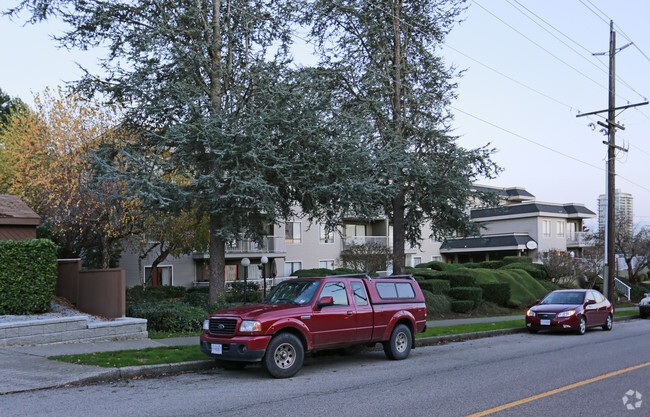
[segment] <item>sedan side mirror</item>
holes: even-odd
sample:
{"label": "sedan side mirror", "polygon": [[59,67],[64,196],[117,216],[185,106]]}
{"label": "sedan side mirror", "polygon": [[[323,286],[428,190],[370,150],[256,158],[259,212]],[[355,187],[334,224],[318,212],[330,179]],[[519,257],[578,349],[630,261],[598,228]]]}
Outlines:
{"label": "sedan side mirror", "polygon": [[332,296],[324,296],[326,297],[322,297],[317,304],[317,308],[321,308],[334,305],[334,301]]}
{"label": "sedan side mirror", "polygon": [[596,304],[596,300],[590,299],[591,300],[587,300],[586,305],[589,305]]}

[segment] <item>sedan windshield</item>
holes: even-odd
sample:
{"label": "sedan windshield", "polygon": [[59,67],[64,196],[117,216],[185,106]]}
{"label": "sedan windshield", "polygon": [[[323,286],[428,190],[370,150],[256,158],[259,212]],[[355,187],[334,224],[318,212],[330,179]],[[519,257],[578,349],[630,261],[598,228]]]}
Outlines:
{"label": "sedan windshield", "polygon": [[316,280],[307,280],[303,281],[286,281],[281,283],[274,287],[264,302],[267,304],[297,304],[302,305],[311,303],[321,282]]}
{"label": "sedan windshield", "polygon": [[582,304],[584,299],[584,292],[551,292],[540,304],[560,304],[575,305]]}

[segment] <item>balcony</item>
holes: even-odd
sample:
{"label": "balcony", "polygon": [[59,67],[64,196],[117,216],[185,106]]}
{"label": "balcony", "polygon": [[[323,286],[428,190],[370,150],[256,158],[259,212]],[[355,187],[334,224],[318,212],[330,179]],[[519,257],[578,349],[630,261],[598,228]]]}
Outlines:
{"label": "balcony", "polygon": [[242,234],[240,239],[233,241],[227,242],[225,249],[226,254],[268,253],[282,253],[286,252],[285,245],[285,238],[280,236],[267,236],[263,238],[261,244],[251,239],[244,238]]}
{"label": "balcony", "polygon": [[[384,246],[388,245],[389,248],[392,249],[393,245],[392,237],[382,236],[353,236],[347,237],[343,236],[341,240],[342,240],[342,250],[346,250],[352,246],[356,246],[361,245],[372,243]],[[407,243],[405,245],[405,253],[416,253],[418,250]]]}
{"label": "balcony", "polygon": [[567,235],[567,248],[575,248],[590,247],[595,245],[593,234],[588,232],[574,232]]}

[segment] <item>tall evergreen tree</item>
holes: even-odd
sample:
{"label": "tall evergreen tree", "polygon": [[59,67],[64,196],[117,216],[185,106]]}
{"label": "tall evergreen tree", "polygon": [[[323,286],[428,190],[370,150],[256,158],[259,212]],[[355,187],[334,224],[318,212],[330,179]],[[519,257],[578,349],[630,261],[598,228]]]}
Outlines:
{"label": "tall evergreen tree", "polygon": [[430,221],[437,237],[453,231],[472,232],[472,226],[468,216],[468,205],[477,198],[490,200],[494,197],[486,195],[472,195],[472,183],[478,176],[493,177],[500,169],[490,160],[491,150],[484,148],[468,150],[459,146],[450,132],[449,123],[452,118],[448,110],[454,94],[453,72],[434,51],[463,11],[463,0],[315,0],[306,3],[302,22],[311,26],[311,34],[317,43],[322,65],[340,72],[349,114],[356,116],[352,123],[372,125],[371,134],[366,137],[365,144],[373,155],[376,182],[385,186],[384,197],[374,203],[384,211],[393,224],[393,271],[402,274],[405,268],[405,241],[415,245],[421,238],[422,225]]}
{"label": "tall evergreen tree", "polygon": [[189,209],[208,215],[210,226],[210,297],[213,301],[224,290],[225,244],[243,232],[257,239],[266,233],[268,224],[290,217],[298,207],[312,220],[322,220],[332,227],[347,209],[364,212],[362,207],[352,205],[377,188],[365,176],[372,169],[363,150],[353,140],[358,131],[338,122],[334,103],[339,99],[328,88],[332,78],[329,72],[309,69],[290,71],[287,66],[291,19],[295,2],[283,0],[24,0],[12,13],[29,10],[35,22],[54,14],[63,19],[71,29],[58,38],[63,45],[85,49],[98,45],[106,46],[110,54],[101,62],[106,75],[99,78],[89,73],[77,86],[88,93],[98,92],[125,106],[126,124],[141,133],[138,143],[104,149],[100,156],[101,174],[128,182],[133,197],[150,210],[171,213]]}

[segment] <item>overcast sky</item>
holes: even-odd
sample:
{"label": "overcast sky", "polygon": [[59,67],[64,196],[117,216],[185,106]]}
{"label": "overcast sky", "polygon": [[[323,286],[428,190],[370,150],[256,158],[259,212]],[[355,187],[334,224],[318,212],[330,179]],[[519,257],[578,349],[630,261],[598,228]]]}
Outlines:
{"label": "overcast sky", "polygon": [[[478,0],[470,2],[463,22],[456,26],[439,52],[449,65],[466,70],[458,82],[458,98],[453,105],[455,133],[464,147],[472,148],[486,145],[498,149],[494,158],[505,171],[497,180],[480,182],[488,185],[525,188],[543,202],[559,203],[580,202],[597,213],[597,197],[606,190],[606,139],[596,122],[603,119],[596,116],[576,118],[577,114],[606,109],[608,104],[608,56],[591,56],[609,49],[609,20],[614,20],[618,47],[635,42],[616,54],[617,106],[642,102],[650,96],[650,3],[646,0]],[[0,17],[0,33],[3,63],[0,67],[0,89],[31,104],[33,94],[78,79],[82,74],[78,62],[93,71],[98,52],[83,52],[58,49],[49,36],[61,30],[55,23],[30,25]],[[616,120],[627,128],[617,132],[617,144],[630,148],[628,153],[620,152],[616,160],[617,188],[634,196],[635,222],[650,222],[650,183],[647,179],[650,166],[650,105],[620,112]],[[297,60],[310,61],[298,53]]]}

